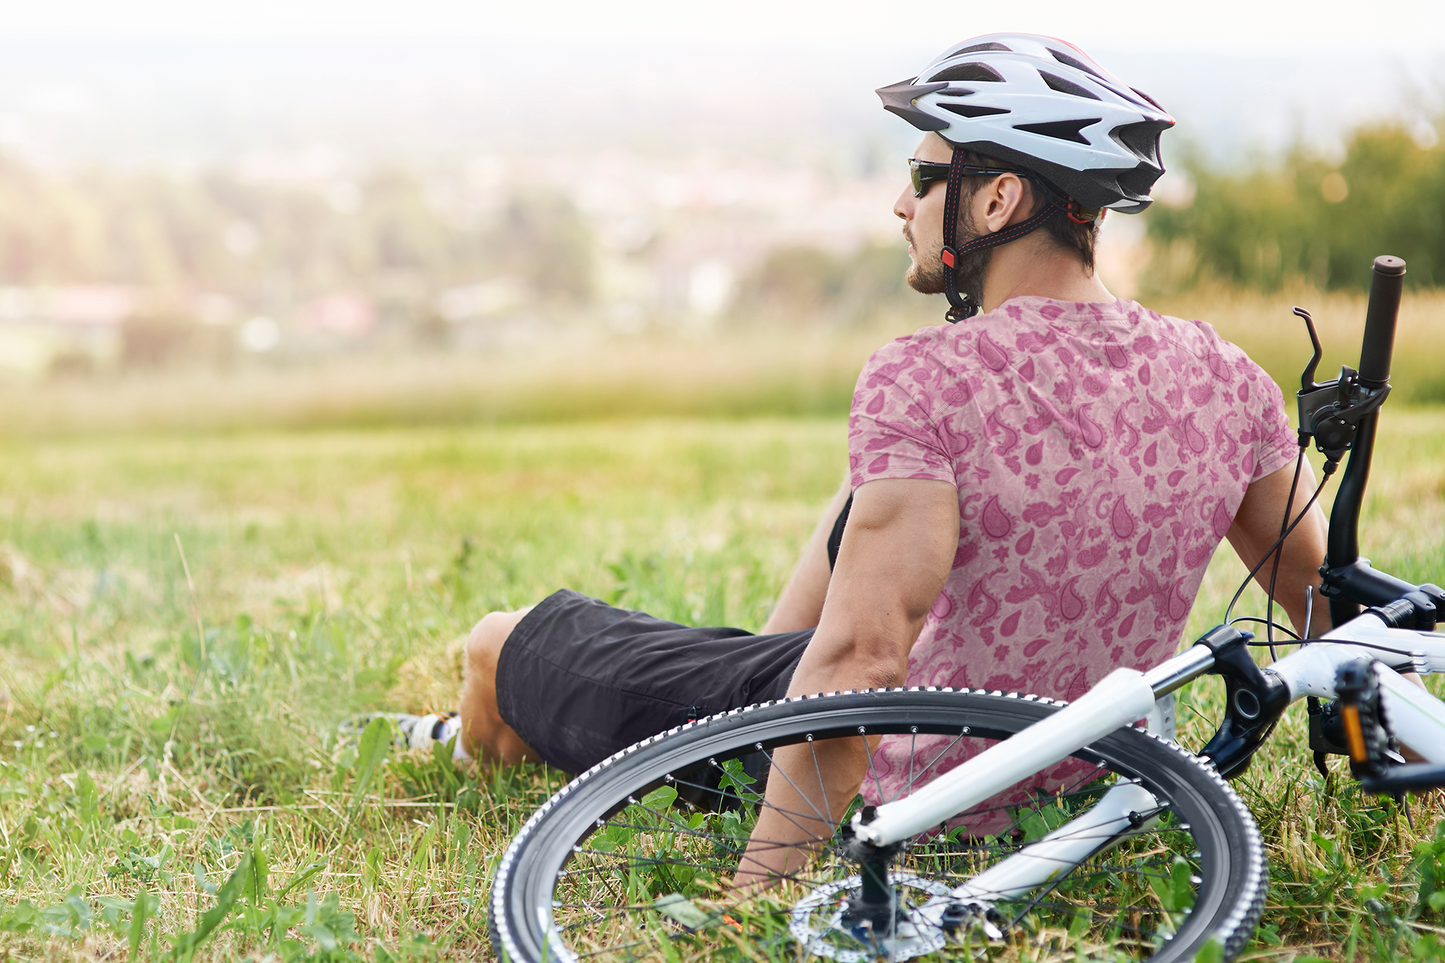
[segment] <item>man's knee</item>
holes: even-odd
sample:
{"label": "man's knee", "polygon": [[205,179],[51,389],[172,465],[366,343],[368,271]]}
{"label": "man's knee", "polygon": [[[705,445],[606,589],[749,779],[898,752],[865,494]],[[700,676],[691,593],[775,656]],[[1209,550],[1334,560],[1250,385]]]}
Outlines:
{"label": "man's knee", "polygon": [[528,608],[514,612],[491,612],[484,616],[473,628],[466,642],[466,669],[468,673],[481,672],[489,676],[494,676],[502,648],[519,622],[532,608]]}
{"label": "man's knee", "polygon": [[512,631],[531,608],[515,612],[492,612],[482,618],[473,629],[466,642],[465,678],[461,703],[464,748],[482,762],[512,764],[537,759],[536,755],[501,718],[496,687],[499,656]]}
{"label": "man's knee", "polygon": [[497,618],[506,613],[492,612],[484,616],[473,628],[466,643],[467,664],[469,668],[489,664],[494,668],[502,647],[510,633],[510,628],[503,632],[501,619]]}

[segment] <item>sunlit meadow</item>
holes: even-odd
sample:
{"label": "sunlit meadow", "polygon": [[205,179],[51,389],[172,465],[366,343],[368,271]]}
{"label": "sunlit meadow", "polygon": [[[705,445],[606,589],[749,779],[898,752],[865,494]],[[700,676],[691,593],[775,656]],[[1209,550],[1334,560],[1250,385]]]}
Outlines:
{"label": "sunlit meadow", "polygon": [[[816,334],[745,343],[601,345],[585,361],[563,355],[526,372],[452,362],[426,378],[415,369],[334,369],[315,382],[49,384],[11,393],[0,464],[0,948],[20,959],[492,959],[484,906],[493,864],[515,828],[562,777],[539,769],[480,773],[456,768],[444,754],[362,755],[336,737],[337,722],[370,709],[426,710],[451,707],[459,687],[459,640],[486,610],[524,606],[562,585],[683,622],[759,627],[843,470],[847,391],[875,332],[830,341]],[[1407,958],[1433,955],[1445,845],[1435,839],[1439,798],[1413,798],[1410,811],[1357,793],[1338,759],[1327,781],[1308,762],[1303,711],[1293,711],[1238,786],[1263,825],[1274,881],[1255,953],[1259,958]],[[1417,580],[1445,578],[1445,416],[1439,408],[1399,406],[1385,415],[1362,542],[1377,566]],[[1219,299],[1195,311],[1256,352],[1288,389],[1308,353],[1288,297]],[[1408,300],[1402,324],[1401,394],[1428,380],[1434,297]],[[1333,365],[1352,355],[1363,302],[1301,293],[1316,302]],[[1209,573],[1190,628],[1214,625],[1243,572],[1225,548]],[[1185,743],[1206,739],[1218,693],[1201,683],[1183,713]],[[639,371],[662,360],[668,375],[646,393],[637,389]]]}

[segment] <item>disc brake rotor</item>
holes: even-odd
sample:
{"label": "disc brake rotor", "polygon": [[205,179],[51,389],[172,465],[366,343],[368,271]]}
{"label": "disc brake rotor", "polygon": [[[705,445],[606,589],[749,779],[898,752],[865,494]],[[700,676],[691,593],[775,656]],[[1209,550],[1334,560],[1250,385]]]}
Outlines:
{"label": "disc brake rotor", "polygon": [[937,919],[923,913],[919,905],[949,896],[950,888],[941,882],[909,873],[890,873],[889,880],[898,890],[899,914],[892,937],[881,937],[866,931],[859,932],[841,922],[849,897],[861,887],[861,877],[855,876],[817,887],[793,907],[789,930],[808,954],[848,963],[882,960],[899,963],[942,949],[947,938]]}

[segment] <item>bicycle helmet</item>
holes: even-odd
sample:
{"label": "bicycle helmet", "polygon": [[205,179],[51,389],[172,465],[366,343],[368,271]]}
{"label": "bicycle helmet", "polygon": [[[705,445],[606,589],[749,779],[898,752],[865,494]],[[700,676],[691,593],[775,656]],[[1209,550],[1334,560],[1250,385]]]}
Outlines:
{"label": "bicycle helmet", "polygon": [[1149,206],[1152,186],[1164,170],[1159,156],[1159,135],[1174,124],[1174,119],[1146,94],[1125,85],[1073,44],[1040,35],[999,33],[972,38],[950,48],[914,78],[877,89],[884,107],[923,131],[936,132],[955,147],[946,198],[943,260],[949,281],[950,321],[974,313],[956,293],[955,262],[965,250],[952,250],[964,155],[971,151],[1015,165],[1041,180],[1048,205],[1032,218],[997,233],[974,239],[966,248],[976,250],[1013,240],[1037,228],[1050,217],[1066,214],[1082,224],[1095,220],[1103,208],[1136,214]]}

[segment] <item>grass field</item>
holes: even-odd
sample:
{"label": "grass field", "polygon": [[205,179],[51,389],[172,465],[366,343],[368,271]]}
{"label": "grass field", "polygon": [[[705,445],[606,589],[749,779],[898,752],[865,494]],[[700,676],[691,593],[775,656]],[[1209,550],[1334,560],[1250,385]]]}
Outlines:
{"label": "grass field", "polygon": [[[448,708],[459,690],[458,641],[484,611],[522,606],[563,585],[679,621],[759,627],[843,468],[843,420],[833,417],[680,418],[467,427],[84,431],[0,441],[0,951],[17,958],[375,959],[490,958],[483,904],[492,863],[517,825],[558,781],[544,770],[473,774],[423,752],[382,761],[336,742],[336,722],[363,710]],[[1307,761],[1302,711],[1293,712],[1238,786],[1259,818],[1269,845],[1275,883],[1256,952],[1260,958],[1433,958],[1445,908],[1430,896],[1445,873],[1438,797],[1413,800],[1414,828],[1394,804],[1361,797],[1347,778],[1320,779]],[[1445,412],[1403,407],[1387,414],[1362,541],[1378,566],[1416,580],[1445,578]],[[1227,550],[1213,564],[1191,622],[1199,631],[1216,622],[1242,572]],[[1185,743],[1200,745],[1219,694],[1201,683],[1186,714]]]}
{"label": "grass field", "polygon": [[[337,356],[301,367],[245,365],[225,370],[164,370],[34,382],[0,382],[0,437],[35,438],[131,431],[190,431],[396,427],[422,425],[528,424],[647,417],[659,413],[703,417],[818,416],[846,414],[858,371],[876,346],[925,325],[941,324],[941,301],[918,296],[866,327],[838,330],[801,318],[792,327],[761,325],[680,336],[676,333],[607,338],[594,331],[562,331],[531,344],[488,354],[419,354],[387,350]],[[1334,378],[1342,363],[1356,364],[1367,299],[1361,294],[1300,289],[1267,294],[1223,291],[1148,299],[1149,307],[1178,317],[1207,319],[1226,338],[1239,344],[1279,382],[1293,392],[1310,351],[1304,325],[1289,312],[1293,304],[1312,310],[1326,351],[1317,378]],[[1396,401],[1416,404],[1445,402],[1445,342],[1436,331],[1445,303],[1445,293],[1408,291],[1401,306],[1395,361]]]}
{"label": "grass field", "polygon": [[[476,781],[431,758],[403,759],[368,775],[335,743],[335,723],[361,709],[449,706],[457,691],[456,641],[486,609],[522,605],[564,584],[682,620],[759,626],[818,510],[842,475],[841,426],[821,421],[637,422],[613,426],[242,435],[223,439],[140,436],[7,446],[3,454],[4,587],[0,591],[5,699],[0,731],[0,820],[4,945],[23,955],[107,956],[129,942],[129,910],[141,890],[162,897],[141,945],[152,956],[171,947],[156,935],[193,933],[247,845],[265,853],[275,894],[303,876],[278,903],[299,905],[295,946],[267,942],[272,921],[249,920],[207,942],[203,955],[224,958],[270,947],[288,958],[326,952],[330,934],[360,934],[353,953],[487,956],[482,909],[489,863],[548,783],[536,773]],[[305,917],[308,891],[317,893],[316,911]]]}

